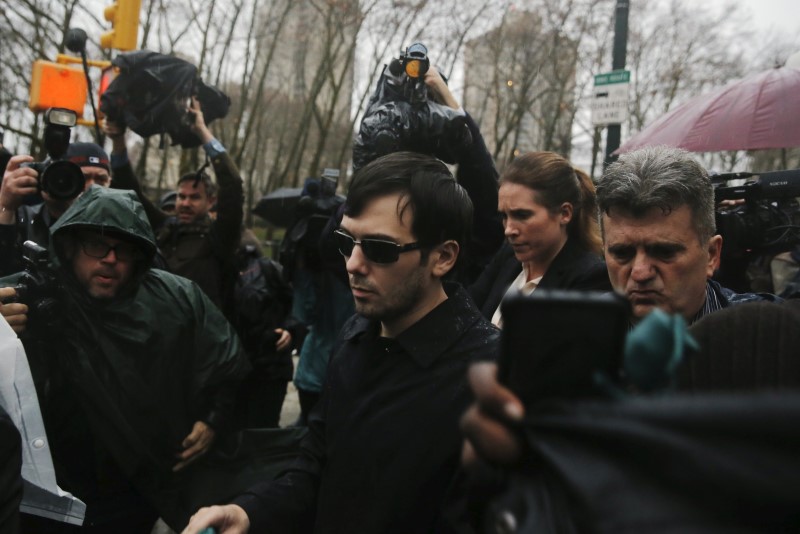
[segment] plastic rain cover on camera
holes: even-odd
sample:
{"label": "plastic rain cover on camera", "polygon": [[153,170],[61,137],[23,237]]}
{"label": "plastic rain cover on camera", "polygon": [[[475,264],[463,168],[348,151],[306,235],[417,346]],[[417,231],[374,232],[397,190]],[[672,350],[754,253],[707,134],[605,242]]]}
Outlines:
{"label": "plastic rain cover on camera", "polygon": [[528,415],[519,430],[528,451],[525,460],[500,487],[483,486],[487,493],[473,492],[474,520],[484,525],[480,532],[554,533],[589,532],[599,533],[668,532],[796,532],[800,524],[800,426],[800,394],[787,390],[783,392],[677,395],[632,398],[622,401],[554,402]]}
{"label": "plastic rain cover on camera", "polygon": [[215,87],[206,85],[197,74],[197,68],[185,60],[145,50],[141,50],[118,55],[111,64],[119,68],[119,73],[101,97],[100,110],[111,120],[120,125],[125,125],[143,137],[159,134],[169,134],[172,144],[179,144],[186,149],[201,145],[201,139],[192,132],[186,110],[191,95],[198,97],[206,124],[227,115],[230,105],[230,98]]}
{"label": "plastic rain cover on camera", "polygon": [[21,435],[23,457],[22,474],[24,486],[24,496],[20,508],[22,512],[76,525],[82,525],[86,508],[83,502],[58,488],[48,442],[33,380],[26,355],[21,342],[6,321],[0,320],[0,404],[8,413]]}
{"label": "plastic rain cover on camera", "polygon": [[472,142],[464,111],[450,108],[428,99],[419,103],[412,103],[406,100],[399,88],[392,86],[397,84],[397,79],[386,66],[378,81],[376,89],[371,97],[361,122],[359,132],[354,141],[353,154],[353,168],[357,170],[376,158],[396,151],[410,151],[432,155],[448,163],[456,163],[462,151],[468,149]]}

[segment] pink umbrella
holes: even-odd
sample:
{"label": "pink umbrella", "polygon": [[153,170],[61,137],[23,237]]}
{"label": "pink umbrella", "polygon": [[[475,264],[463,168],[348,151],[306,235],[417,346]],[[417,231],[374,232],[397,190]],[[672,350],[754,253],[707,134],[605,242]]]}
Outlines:
{"label": "pink umbrella", "polygon": [[710,93],[693,98],[661,117],[627,141],[614,153],[624,153],[646,146],[664,145],[682,148],[694,152],[708,152],[734,150],[749,150],[775,148],[800,147],[800,69],[784,67],[761,72],[731,83]]}

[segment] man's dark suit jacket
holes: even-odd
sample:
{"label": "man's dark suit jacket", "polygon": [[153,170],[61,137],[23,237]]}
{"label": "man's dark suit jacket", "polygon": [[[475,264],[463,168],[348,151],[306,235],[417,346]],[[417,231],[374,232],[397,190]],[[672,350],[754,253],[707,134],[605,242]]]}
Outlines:
{"label": "man's dark suit jacket", "polygon": [[[605,264],[600,256],[582,248],[574,240],[568,239],[564,246],[553,260],[538,286],[539,288],[608,291],[612,290]],[[515,257],[512,247],[507,243],[501,248],[476,282],[469,287],[469,292],[480,311],[487,319],[491,319],[511,284],[522,270],[522,265]]]}

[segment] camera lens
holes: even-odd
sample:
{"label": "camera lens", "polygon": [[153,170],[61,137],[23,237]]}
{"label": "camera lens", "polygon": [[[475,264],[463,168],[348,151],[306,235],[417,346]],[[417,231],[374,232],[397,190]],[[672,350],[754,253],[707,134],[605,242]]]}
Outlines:
{"label": "camera lens", "polygon": [[41,189],[55,199],[62,200],[68,200],[76,197],[83,191],[85,183],[85,178],[80,168],[76,164],[66,161],[54,161],[43,172],[40,179]]}

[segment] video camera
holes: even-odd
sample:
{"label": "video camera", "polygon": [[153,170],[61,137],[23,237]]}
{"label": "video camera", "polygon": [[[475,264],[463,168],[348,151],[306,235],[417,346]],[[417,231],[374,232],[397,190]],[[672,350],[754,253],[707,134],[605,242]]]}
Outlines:
{"label": "video camera", "polygon": [[397,151],[405,150],[432,155],[448,163],[455,163],[459,155],[471,145],[472,139],[463,110],[456,110],[435,102],[428,91],[424,79],[430,65],[426,47],[419,42],[408,47],[400,57],[392,60],[383,70],[360,125],[359,133],[354,142],[353,155],[353,168],[358,169],[376,158]]}
{"label": "video camera", "polygon": [[279,254],[280,263],[284,266],[284,274],[288,281],[292,279],[297,258],[302,256],[302,264],[311,271],[320,271],[323,267],[323,259],[319,247],[320,239],[329,221],[344,201],[344,197],[336,194],[340,174],[338,169],[325,168],[319,178],[311,177],[306,179],[302,193],[295,208],[293,221],[288,228],[281,243]]}
{"label": "video camera", "polygon": [[[716,220],[718,233],[723,236],[723,254],[736,256],[748,251],[778,251],[789,248],[800,241],[800,206],[797,200],[800,195],[800,169],[768,172],[757,175],[758,179],[750,180],[754,175],[750,173],[732,173],[713,176],[715,201],[718,205],[720,201],[744,199],[744,204],[733,206],[723,206],[716,209]],[[732,179],[748,179],[743,185],[733,186],[723,185]]]}
{"label": "video camera", "polygon": [[57,298],[61,285],[53,271],[49,266],[48,251],[33,241],[28,240],[23,243],[23,260],[25,269],[15,288],[17,294],[16,301],[27,305],[30,324],[38,328],[53,329],[59,324],[61,316],[61,307],[59,299]]}
{"label": "video camera", "polygon": [[38,188],[56,200],[67,200],[75,198],[83,191],[85,184],[85,178],[79,166],[74,163],[61,159],[69,148],[72,127],[76,124],[77,116],[74,111],[60,108],[49,108],[44,115],[45,124],[44,143],[49,157],[45,161],[24,163],[20,166],[33,168],[38,174]]}

